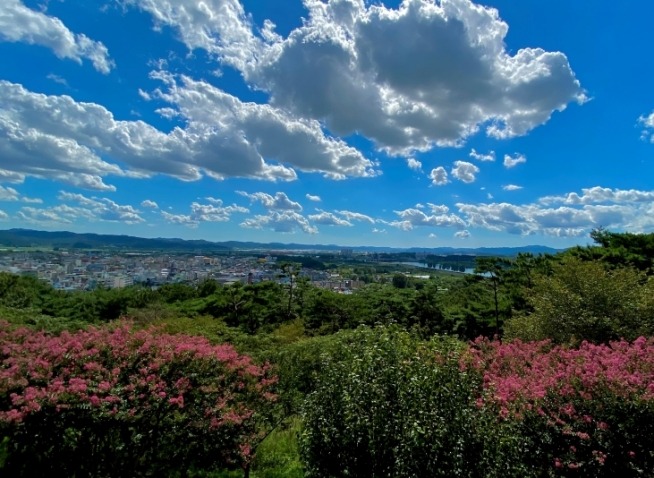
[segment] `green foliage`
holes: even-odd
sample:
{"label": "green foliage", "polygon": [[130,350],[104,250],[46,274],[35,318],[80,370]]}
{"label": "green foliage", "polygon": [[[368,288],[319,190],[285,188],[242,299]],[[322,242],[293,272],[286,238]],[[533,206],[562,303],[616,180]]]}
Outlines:
{"label": "green foliage", "polygon": [[394,327],[360,328],[325,359],[316,390],[308,396],[304,412],[305,428],[301,443],[308,476],[392,477],[399,476],[472,476],[479,450],[475,433],[475,413],[474,397],[479,385],[475,376],[460,371],[458,359],[462,344],[452,339],[436,339],[425,343]]}
{"label": "green foliage", "polygon": [[279,379],[277,386],[279,393],[279,401],[286,417],[300,413],[305,399],[308,394],[314,391],[320,382],[324,364],[326,360],[337,355],[340,348],[355,344],[357,338],[356,332],[344,330],[335,335],[312,337],[272,349],[266,357],[271,363],[275,364],[275,371]]}
{"label": "green foliage", "polygon": [[282,426],[274,430],[257,448],[257,452],[252,464],[252,475],[256,478],[302,478],[305,476],[303,466],[300,459],[299,448],[299,438],[302,429],[302,425],[301,421],[298,417],[294,417]]}
{"label": "green foliage", "polygon": [[223,318],[228,325],[239,328],[251,334],[255,333],[262,327],[276,325],[287,319],[287,301],[285,293],[280,285],[270,280],[252,285],[245,285],[238,283],[219,288],[211,295],[198,302],[194,307],[199,314],[208,314],[214,317]]}
{"label": "green foliage", "polygon": [[654,233],[645,234],[623,233],[611,232],[601,228],[591,231],[591,237],[598,246],[579,247],[571,249],[568,254],[587,261],[600,261],[612,267],[630,266],[649,275],[654,274]]}
{"label": "green foliage", "polygon": [[539,275],[534,278],[534,286],[528,294],[528,300],[534,312],[513,318],[505,327],[506,337],[533,340],[549,338],[558,343],[575,343],[584,340],[595,342],[606,342],[620,338],[632,340],[641,335],[651,335],[654,331],[654,280],[649,280],[635,269],[624,267],[608,270],[600,262],[586,262],[572,257],[552,266],[552,275]]}
{"label": "green foliage", "polygon": [[393,275],[392,281],[392,285],[397,288],[402,289],[407,288],[409,284],[409,280],[405,274],[403,274],[397,273]]}
{"label": "green foliage", "polygon": [[40,305],[42,297],[52,291],[52,288],[48,285],[34,277],[17,275],[4,272],[0,272],[0,305],[16,308],[24,308],[37,307]]}

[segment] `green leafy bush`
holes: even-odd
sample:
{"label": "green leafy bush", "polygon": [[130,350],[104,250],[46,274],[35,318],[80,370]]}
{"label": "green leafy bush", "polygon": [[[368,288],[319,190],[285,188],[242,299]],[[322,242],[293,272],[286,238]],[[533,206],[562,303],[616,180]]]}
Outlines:
{"label": "green leafy bush", "polygon": [[316,390],[309,394],[304,412],[305,429],[302,437],[301,448],[308,476],[396,477],[401,476],[471,476],[481,449],[477,438],[475,398],[479,385],[476,374],[469,374],[459,369],[459,357],[463,344],[452,339],[435,339],[429,342],[422,342],[398,328],[392,327],[360,328],[324,359]]}
{"label": "green leafy bush", "polygon": [[504,325],[505,337],[532,340],[550,339],[558,343],[579,343],[583,340],[599,343],[604,343],[622,338],[632,340],[641,335],[652,335],[654,331],[654,280],[631,268],[625,267],[608,270],[600,262],[584,262],[575,258],[567,258],[562,263],[552,265],[552,274],[534,277],[534,287],[528,292],[528,300],[534,311],[530,313],[510,320]]}

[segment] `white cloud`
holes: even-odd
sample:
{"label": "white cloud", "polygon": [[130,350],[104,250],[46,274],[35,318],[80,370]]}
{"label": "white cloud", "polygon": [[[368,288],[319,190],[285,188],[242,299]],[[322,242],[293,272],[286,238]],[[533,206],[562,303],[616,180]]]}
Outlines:
{"label": "white cloud", "polygon": [[507,168],[512,168],[519,164],[524,163],[526,163],[526,158],[523,154],[517,153],[516,152],[513,156],[506,154],[504,157],[503,165]]}
{"label": "white cloud", "polygon": [[0,220],[4,221],[9,219],[9,215],[4,211],[0,210]]}
{"label": "white cloud", "polygon": [[74,60],[79,63],[84,59],[90,60],[97,71],[106,74],[110,72],[114,65],[104,44],[90,39],[86,35],[73,33],[59,19],[28,8],[20,0],[1,0],[0,5],[0,40],[10,42],[21,42],[43,46],[51,49],[58,58]]}
{"label": "white cloud", "polygon": [[202,204],[194,201],[190,206],[191,212],[189,215],[169,213],[165,211],[161,211],[162,217],[168,222],[174,224],[184,225],[195,229],[200,223],[207,222],[225,222],[229,221],[234,213],[250,213],[249,209],[235,204],[227,206],[223,206],[223,201],[219,199],[208,197],[209,204]]}
{"label": "white cloud", "polygon": [[654,201],[654,191],[624,190],[607,188],[596,186],[591,188],[584,188],[581,195],[575,192],[569,193],[562,196],[547,196],[540,199],[540,202],[544,204],[554,204],[559,203],[571,205],[609,203],[651,202]]}
{"label": "white cloud", "polygon": [[178,77],[159,70],[152,76],[163,81],[167,89],[154,92],[158,98],[171,104],[188,125],[184,132],[186,137],[193,138],[194,162],[205,169],[210,175],[218,178],[234,176],[245,177],[259,177],[272,180],[293,180],[297,178],[295,171],[290,166],[306,172],[318,172],[332,179],[343,179],[347,177],[372,177],[377,175],[373,162],[366,158],[356,149],[348,145],[342,140],[325,135],[319,121],[293,117],[285,110],[269,105],[245,102],[203,81],[196,81],[184,76]]}
{"label": "white cloud", "polygon": [[310,201],[315,202],[321,202],[321,197],[317,195],[312,195],[308,193],[304,196]]}
{"label": "white cloud", "polygon": [[20,220],[33,224],[42,225],[67,224],[71,224],[73,221],[62,216],[52,209],[39,209],[31,207],[23,207],[17,212],[16,217]]}
{"label": "white cloud", "polygon": [[432,184],[439,186],[449,183],[448,176],[447,172],[444,167],[440,166],[431,170],[430,177]]}
{"label": "white cloud", "polygon": [[436,234],[432,233],[431,233],[427,236],[430,238],[438,238],[438,236]]}
{"label": "white cloud", "polygon": [[372,233],[379,234],[385,234],[387,233],[386,229],[382,229],[374,228],[372,229]]}
{"label": "white cloud", "polygon": [[[601,226],[617,230],[628,230],[634,232],[654,231],[654,207],[651,200],[646,199],[651,192],[643,191],[630,191],[610,190],[597,187],[585,189],[581,196],[575,193],[561,196],[550,196],[542,198],[538,203],[521,205],[506,203],[473,204],[461,203],[456,204],[460,214],[470,227],[476,227],[513,234],[528,235],[541,234],[558,237],[579,237],[587,234],[594,228]],[[554,207],[549,206],[553,204],[564,204]]]}
{"label": "white cloud", "polygon": [[40,198],[32,198],[24,196],[21,196],[20,200],[23,202],[27,203],[38,204],[42,204],[43,202],[44,201]]}
{"label": "white cloud", "polygon": [[13,188],[0,186],[0,201],[18,201],[19,197],[19,193]]}
{"label": "white cloud", "polygon": [[422,163],[419,161],[413,158],[407,158],[407,164],[410,169],[416,171],[421,171],[422,169]]}
{"label": "white cloud", "polygon": [[638,122],[643,128],[641,135],[641,138],[649,141],[654,143],[654,111],[646,116],[641,116],[638,118]]}
{"label": "white cloud", "polygon": [[159,208],[158,204],[154,201],[147,199],[141,202],[141,207],[153,209],[157,209]]}
{"label": "white cloud", "polygon": [[[81,194],[72,193],[61,191],[57,198],[66,202],[75,202],[82,206],[75,211],[82,214],[85,218],[113,222],[122,222],[128,224],[134,224],[144,222],[144,219],[140,216],[140,212],[130,205],[120,205],[107,198],[89,198]],[[46,212],[57,211],[53,209],[43,209],[39,211]],[[68,209],[69,212],[74,210]]]}
{"label": "white cloud", "polygon": [[161,214],[164,219],[165,220],[170,223],[173,224],[183,225],[192,228],[196,228],[199,224],[197,220],[192,218],[190,215],[176,214],[169,213],[165,211],[161,211]]}
{"label": "white cloud", "polygon": [[0,169],[0,182],[12,183],[17,184],[22,184],[25,179],[25,175],[12,171]]}
{"label": "white cloud", "polygon": [[471,163],[463,161],[455,161],[451,172],[452,176],[465,183],[473,183],[476,179],[476,174],[478,174],[480,170],[477,166]]}
{"label": "white cloud", "polygon": [[503,190],[508,191],[514,191],[518,190],[523,189],[523,186],[516,185],[512,184],[507,184],[509,185],[503,185],[502,188]]}
{"label": "white cloud", "polygon": [[454,227],[461,228],[466,226],[465,222],[458,216],[453,214],[438,214],[428,215],[418,209],[411,208],[394,212],[400,217],[400,220],[387,223],[392,226],[407,231],[411,230],[415,227],[420,226],[443,227]]}
{"label": "white cloud", "polygon": [[438,205],[430,203],[427,203],[427,205],[430,209],[432,214],[438,214],[436,215],[446,214],[449,212],[449,208],[445,205]]}
{"label": "white cloud", "polygon": [[68,88],[70,87],[66,79],[58,75],[51,73],[47,75],[46,74],[46,78],[54,82],[62,85]]}
{"label": "white cloud", "polygon": [[485,154],[479,153],[473,148],[469,154],[470,157],[476,160],[484,162],[490,162],[495,161],[496,157],[494,151],[489,151],[491,152]]}
{"label": "white cloud", "polygon": [[335,212],[345,217],[349,221],[354,221],[365,222],[373,224],[377,221],[375,219],[367,215],[361,213],[345,210],[340,210]]}
{"label": "white cloud", "polygon": [[[104,184],[103,178],[110,175],[140,177],[157,172],[188,180],[201,178],[197,167],[186,164],[179,159],[189,156],[188,150],[176,130],[168,136],[142,121],[116,121],[111,113],[102,106],[91,103],[78,103],[68,96],[50,96],[29,92],[23,86],[0,80],[0,168],[18,175],[53,179],[89,189],[115,190],[114,186]],[[133,172],[127,172],[118,166],[101,159],[100,155],[124,162]]]}
{"label": "white cloud", "polygon": [[360,0],[305,1],[306,20],[284,38],[276,33],[271,21],[256,32],[249,16],[237,0],[125,0],[152,15],[157,26],[171,26],[190,50],[201,48],[218,58],[221,63],[238,69],[250,86],[268,92],[272,103],[297,117],[320,121],[338,135],[360,134],[374,141],[381,150],[400,155],[441,145],[457,145],[486,125],[486,133],[492,137],[505,138],[524,134],[549,120],[553,111],[561,111],[572,101],[583,102],[586,98],[564,54],[526,47],[511,53],[504,48],[508,25],[500,19],[497,10],[462,0],[406,0],[396,9]]}
{"label": "white cloud", "polygon": [[464,231],[458,231],[454,233],[454,235],[455,237],[464,239],[470,237],[470,232],[466,230],[462,230]]}
{"label": "white cloud", "polygon": [[237,213],[249,213],[249,209],[233,204],[229,206],[225,206],[213,204],[200,204],[194,201],[191,205],[191,210],[192,212],[191,217],[201,222],[225,222],[229,220],[232,214]]}
{"label": "white cloud", "polygon": [[270,229],[276,232],[289,233],[293,233],[299,230],[308,234],[316,234],[318,231],[316,227],[311,225],[307,219],[303,216],[294,211],[284,211],[282,212],[272,211],[267,215],[258,215],[247,219],[240,224],[243,228]]}
{"label": "white cloud", "polygon": [[321,211],[317,214],[307,216],[313,222],[324,225],[343,226],[352,226],[352,223],[346,220],[340,218],[336,216],[332,213],[324,211]]}
{"label": "white cloud", "polygon": [[124,5],[133,5],[150,14],[155,22],[155,28],[160,30],[162,26],[169,26],[176,29],[182,42],[192,51],[199,48],[214,54],[224,63],[246,72],[252,68],[264,45],[263,39],[254,35],[249,17],[238,0],[207,0],[200,2],[193,0],[123,0]]}
{"label": "white cloud", "polygon": [[372,162],[341,140],[325,136],[318,121],[295,119],[270,106],[243,102],[205,83],[187,79],[181,87],[171,75],[160,72],[156,75],[168,88],[167,93],[157,89],[157,98],[172,102],[186,123],[185,128],[177,127],[165,133],[142,121],[117,121],[111,112],[98,104],[77,102],[68,96],[48,96],[28,91],[21,85],[0,81],[0,169],[19,175],[53,179],[89,189],[115,190],[114,186],[105,184],[103,178],[111,175],[142,178],[157,174],[164,174],[186,181],[199,180],[205,174],[213,178],[242,177],[287,181],[298,178],[294,168],[309,172],[317,172],[334,179],[375,176],[377,172]]}
{"label": "white cloud", "polygon": [[266,193],[261,192],[249,193],[242,191],[235,191],[239,194],[250,199],[253,202],[258,201],[267,209],[281,210],[302,211],[302,206],[297,202],[290,200],[286,194],[282,192],[277,192],[274,197]]}

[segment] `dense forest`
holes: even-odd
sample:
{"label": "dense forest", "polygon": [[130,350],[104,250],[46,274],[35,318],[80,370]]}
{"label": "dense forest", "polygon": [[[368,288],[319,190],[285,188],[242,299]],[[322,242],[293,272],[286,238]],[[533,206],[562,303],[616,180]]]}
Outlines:
{"label": "dense forest", "polygon": [[8,476],[88,476],[425,477],[654,476],[654,234],[617,233],[599,229],[590,234],[595,244],[551,255],[519,254],[515,257],[476,257],[475,274],[433,274],[434,264],[459,263],[428,256],[429,279],[396,272],[382,277],[359,270],[367,285],[350,295],[316,287],[295,272],[311,265],[290,257],[279,268],[291,280],[222,286],[211,279],[194,286],[175,282],[155,289],[144,286],[76,292],[58,291],[32,277],[0,273],[0,470]]}

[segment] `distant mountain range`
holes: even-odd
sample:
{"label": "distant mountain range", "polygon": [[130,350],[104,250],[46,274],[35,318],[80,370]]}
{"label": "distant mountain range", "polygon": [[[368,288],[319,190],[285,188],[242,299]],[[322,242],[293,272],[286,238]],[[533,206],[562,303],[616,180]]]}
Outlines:
{"label": "distant mountain range", "polygon": [[187,240],[176,238],[145,238],[123,235],[111,235],[87,233],[80,234],[66,231],[53,232],[24,229],[0,230],[0,247],[36,247],[70,249],[115,249],[141,251],[192,252],[198,253],[225,252],[242,250],[265,251],[339,251],[343,249],[350,249],[355,252],[392,253],[403,252],[411,252],[441,255],[459,254],[513,256],[521,252],[540,253],[555,253],[561,250],[543,246],[503,247],[457,248],[447,247],[425,248],[419,247],[403,248],[364,246],[351,247],[338,245],[266,243],[234,241],[213,242],[204,240]]}

